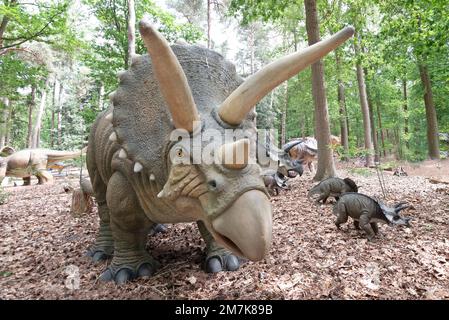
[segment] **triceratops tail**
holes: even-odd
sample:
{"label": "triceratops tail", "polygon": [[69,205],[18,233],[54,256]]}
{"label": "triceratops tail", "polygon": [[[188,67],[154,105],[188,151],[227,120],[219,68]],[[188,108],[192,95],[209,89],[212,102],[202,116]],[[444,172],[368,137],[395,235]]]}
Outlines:
{"label": "triceratops tail", "polygon": [[51,162],[56,162],[71,159],[78,157],[81,155],[81,151],[65,151],[49,150],[47,154],[48,161]]}
{"label": "triceratops tail", "polygon": [[346,178],[342,180],[350,187],[353,192],[358,192],[358,187],[355,182],[351,179],[350,178]]}

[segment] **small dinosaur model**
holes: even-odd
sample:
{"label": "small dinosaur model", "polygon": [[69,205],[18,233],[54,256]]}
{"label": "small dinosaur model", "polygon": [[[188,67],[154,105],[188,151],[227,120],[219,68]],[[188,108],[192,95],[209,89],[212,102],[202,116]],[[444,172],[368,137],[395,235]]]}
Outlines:
{"label": "small dinosaur model", "polygon": [[81,155],[81,151],[61,151],[37,148],[38,149],[25,149],[13,153],[4,158],[0,157],[0,183],[7,176],[24,178],[24,185],[30,185],[31,177],[33,175],[37,177],[39,184],[46,184],[53,183],[53,177],[48,170],[53,164],[63,160],[73,159]]}
{"label": "small dinosaur model", "polygon": [[345,193],[340,198],[333,208],[333,214],[337,216],[336,225],[340,229],[340,225],[347,222],[349,216],[354,220],[354,226],[358,229],[360,228],[365,231],[369,241],[372,241],[375,235],[378,234],[378,223],[384,223],[390,225],[399,225],[410,226],[411,217],[402,217],[399,212],[409,207],[409,206],[402,202],[397,204],[393,207],[386,206],[383,202],[377,201],[366,195],[358,193]]}
{"label": "small dinosaur model", "polygon": [[318,203],[322,200],[324,205],[329,196],[333,196],[338,201],[341,194],[348,192],[358,192],[358,188],[355,182],[349,178],[342,179],[337,177],[331,177],[322,181],[316,185],[309,191],[308,196],[309,198],[316,194],[320,194],[316,201]]}

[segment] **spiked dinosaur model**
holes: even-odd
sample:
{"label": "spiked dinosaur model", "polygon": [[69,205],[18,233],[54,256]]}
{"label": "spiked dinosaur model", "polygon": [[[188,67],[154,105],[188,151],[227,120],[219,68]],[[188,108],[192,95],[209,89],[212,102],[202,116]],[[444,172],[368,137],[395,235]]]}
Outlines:
{"label": "spiked dinosaur model", "polygon": [[308,166],[310,172],[314,171],[313,161],[316,160],[317,152],[317,142],[315,138],[311,137],[305,137],[307,138],[296,139],[289,142],[283,146],[284,151],[290,155],[291,159],[301,161],[303,164]]}
{"label": "spiked dinosaur model", "polygon": [[309,198],[315,194],[319,194],[319,196],[316,200],[317,204],[322,200],[324,205],[329,196],[333,196],[338,201],[340,196],[344,193],[349,192],[358,192],[358,188],[354,181],[349,178],[342,179],[335,177],[331,177],[322,181],[316,185],[309,191],[308,196]]}
{"label": "spiked dinosaur model", "polygon": [[60,161],[75,158],[81,155],[81,151],[60,151],[36,148],[37,149],[26,149],[16,152],[15,152],[4,158],[0,157],[0,184],[5,176],[20,177],[24,179],[24,185],[30,185],[31,177],[34,174],[37,178],[39,184],[47,184],[53,182],[53,177],[47,170],[53,164]]}
{"label": "spiked dinosaur model", "polygon": [[374,236],[378,233],[378,227],[377,223],[384,223],[390,225],[401,225],[410,226],[409,222],[411,218],[402,217],[399,213],[400,211],[409,207],[404,203],[397,203],[394,207],[390,207],[365,195],[358,193],[345,193],[340,198],[334,207],[332,212],[338,217],[335,223],[338,229],[342,223],[346,223],[350,216],[354,221],[354,226],[358,229],[360,228],[365,231],[369,241],[373,240]]}
{"label": "spiked dinosaur model", "polygon": [[[238,255],[254,261],[263,259],[270,247],[272,227],[271,207],[260,173],[260,167],[253,159],[256,137],[252,136],[232,142],[196,145],[212,131],[223,139],[226,129],[239,129],[255,132],[253,106],[275,87],[322,57],[353,35],[353,28],[347,28],[327,40],[274,62],[244,81],[235,73],[235,67],[213,51],[198,46],[182,45],[170,45],[148,22],[141,20],[139,28],[149,55],[133,57],[130,69],[119,74],[120,86],[111,97],[113,106],[98,117],[91,130],[87,159],[87,165],[100,216],[100,229],[95,245],[88,251],[95,261],[113,255],[112,262],[99,278],[104,281],[115,280],[118,284],[142,276],[154,274],[158,264],[145,249],[148,231],[156,223],[197,222],[200,232],[206,243],[205,269],[209,272],[238,269],[239,265]],[[198,150],[202,155],[211,152],[217,161],[194,161]]]}

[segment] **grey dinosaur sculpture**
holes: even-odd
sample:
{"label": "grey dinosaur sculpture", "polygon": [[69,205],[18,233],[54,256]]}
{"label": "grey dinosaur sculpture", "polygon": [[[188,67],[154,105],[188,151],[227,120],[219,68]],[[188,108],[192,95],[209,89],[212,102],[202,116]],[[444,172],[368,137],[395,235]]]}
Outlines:
{"label": "grey dinosaur sculpture", "polygon": [[336,177],[331,177],[322,181],[313,187],[308,193],[309,198],[316,194],[320,194],[316,201],[318,204],[321,200],[325,204],[328,197],[332,196],[338,201],[340,196],[344,193],[349,192],[358,192],[358,188],[356,184],[352,179],[348,178],[343,179]]}
{"label": "grey dinosaur sculpture", "polygon": [[366,195],[358,193],[345,193],[340,198],[333,208],[333,214],[337,216],[336,225],[340,229],[340,225],[347,222],[349,216],[354,220],[354,226],[358,229],[360,228],[365,231],[369,241],[372,241],[375,235],[378,234],[378,223],[382,223],[390,225],[399,225],[410,226],[411,217],[402,217],[399,212],[409,207],[409,206],[402,202],[397,204],[393,207],[386,206],[383,202],[377,201]]}
{"label": "grey dinosaur sculpture", "polygon": [[33,149],[25,149],[13,153],[4,158],[0,157],[0,183],[7,176],[24,178],[24,185],[30,185],[31,177],[33,175],[37,177],[39,184],[48,184],[53,182],[53,176],[47,170],[55,163],[61,161],[75,158],[81,155],[81,151],[61,151],[37,148]]}
{"label": "grey dinosaur sculpture", "polygon": [[[254,261],[261,260],[269,250],[271,242],[271,208],[257,163],[251,161],[256,139],[254,136],[232,142],[218,144],[212,150],[219,161],[211,164],[206,162],[195,163],[191,146],[195,138],[211,128],[223,137],[226,129],[239,129],[256,132],[253,110],[256,103],[283,81],[293,76],[341,44],[353,34],[353,27],[346,28],[327,40],[274,62],[244,81],[235,73],[235,67],[213,51],[198,46],[180,45],[169,46],[165,39],[147,22],[142,20],[139,28],[149,55],[133,57],[130,69],[119,74],[120,86],[111,97],[113,106],[99,115],[91,130],[87,155],[87,165],[100,216],[100,230],[95,243],[89,252],[94,261],[112,256],[112,261],[99,278],[105,281],[113,280],[119,284],[138,277],[152,275],[159,265],[145,249],[148,230],[157,223],[197,222],[201,234],[206,243],[205,271],[236,270],[239,266],[237,255]],[[180,141],[172,135],[175,128],[187,134]],[[243,161],[237,161],[238,153],[243,156]]]}
{"label": "grey dinosaur sculpture", "polygon": [[284,176],[276,172],[276,173],[269,175],[264,175],[263,178],[264,183],[270,195],[275,196],[279,195],[279,190],[281,189],[288,190],[289,188],[287,184],[287,178]]}

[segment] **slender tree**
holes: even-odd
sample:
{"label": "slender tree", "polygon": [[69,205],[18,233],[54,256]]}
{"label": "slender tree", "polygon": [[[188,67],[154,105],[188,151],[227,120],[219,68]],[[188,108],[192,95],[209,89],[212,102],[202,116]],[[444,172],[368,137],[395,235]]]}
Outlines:
{"label": "slender tree", "polygon": [[358,85],[360,104],[363,118],[364,136],[364,144],[366,156],[365,166],[370,167],[374,166],[374,149],[372,140],[371,135],[371,126],[366,88],[364,71],[362,66],[360,45],[359,43],[360,39],[357,31],[354,37],[354,49],[356,57],[356,72]]}
{"label": "slender tree", "polygon": [[[321,180],[331,176],[335,176],[335,168],[333,159],[332,150],[330,147],[330,130],[328,109],[324,82],[324,67],[323,62],[320,60],[311,66],[312,72],[312,89],[315,107],[315,129],[318,145],[318,165],[316,174],[313,180]],[[317,12],[316,0],[305,0],[306,27],[308,38],[308,44],[311,45],[320,41],[318,13]]]}

